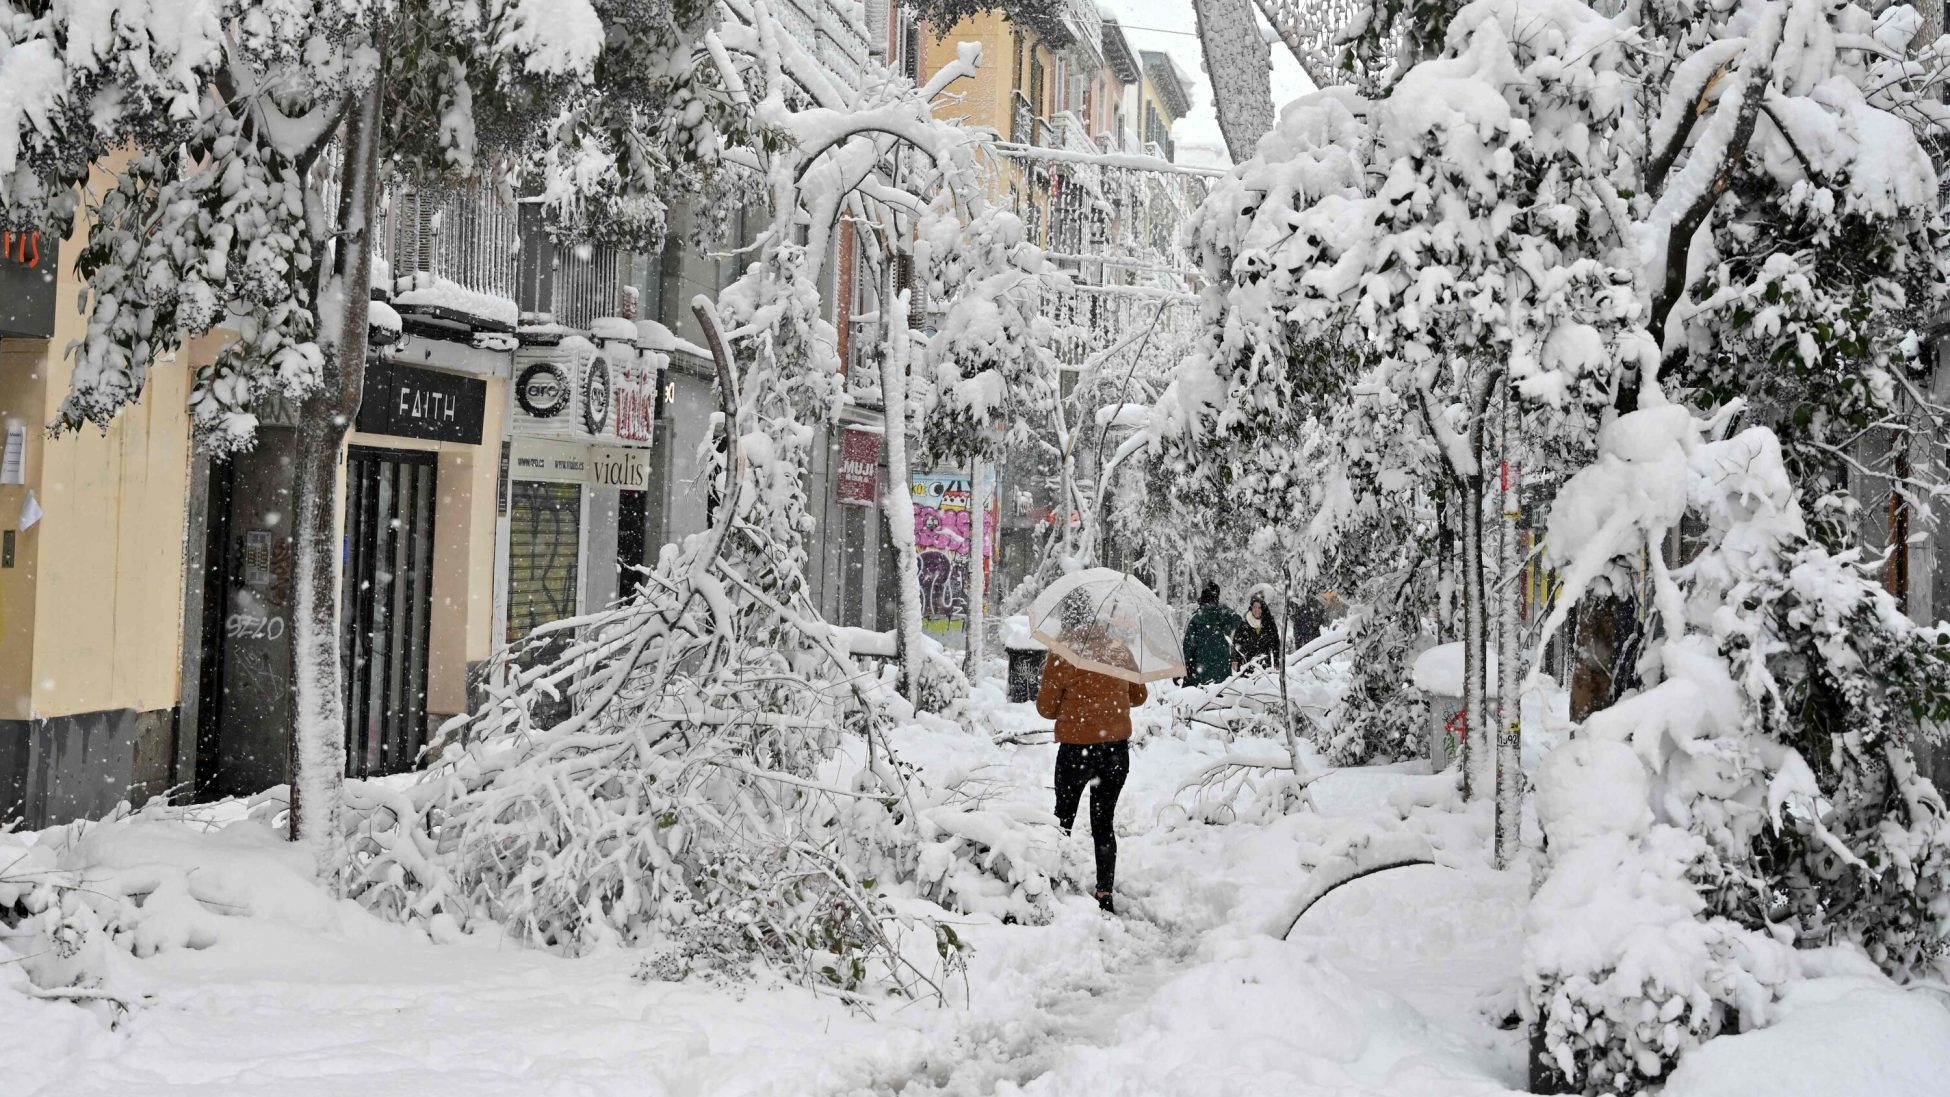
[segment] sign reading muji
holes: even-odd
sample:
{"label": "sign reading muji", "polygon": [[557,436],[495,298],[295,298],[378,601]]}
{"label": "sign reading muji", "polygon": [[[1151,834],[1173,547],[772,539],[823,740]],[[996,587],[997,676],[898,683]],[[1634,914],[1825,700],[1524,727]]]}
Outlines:
{"label": "sign reading muji", "polygon": [[51,337],[53,333],[59,246],[59,239],[37,232],[0,232],[0,333],[41,338]]}
{"label": "sign reading muji", "polygon": [[836,481],[836,494],[838,503],[855,506],[874,506],[877,485],[881,438],[880,433],[847,427],[842,431],[840,468]]}

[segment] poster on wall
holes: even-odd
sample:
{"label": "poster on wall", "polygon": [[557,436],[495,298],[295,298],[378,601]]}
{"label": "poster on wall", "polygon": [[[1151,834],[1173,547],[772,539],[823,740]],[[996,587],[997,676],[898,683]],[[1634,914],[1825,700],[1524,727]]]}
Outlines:
{"label": "poster on wall", "polygon": [[872,507],[877,493],[881,437],[880,432],[848,427],[842,431],[840,468],[836,481],[836,498],[841,505]]}
{"label": "poster on wall", "polygon": [[613,434],[622,441],[648,444],[652,441],[657,408],[657,390],[665,356],[646,353],[632,360],[626,359],[615,361],[612,366],[613,404]]}
{"label": "poster on wall", "polygon": [[[916,545],[924,630],[942,639],[959,638],[967,618],[971,519],[970,477],[966,472],[934,472],[915,475],[912,482]],[[984,577],[992,577],[999,514],[993,469],[982,470],[983,498],[988,505],[984,517]]]}

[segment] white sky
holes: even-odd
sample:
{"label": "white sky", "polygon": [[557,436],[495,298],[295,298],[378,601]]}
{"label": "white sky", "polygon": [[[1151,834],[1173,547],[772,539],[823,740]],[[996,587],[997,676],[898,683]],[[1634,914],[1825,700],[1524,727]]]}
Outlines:
{"label": "white sky", "polygon": [[[1193,165],[1229,167],[1230,161],[1214,113],[1210,86],[1204,72],[1202,50],[1196,35],[1196,19],[1191,0],[1100,0],[1100,6],[1117,17],[1134,49],[1166,52],[1192,82],[1192,112],[1175,125],[1173,133],[1179,162]],[[1276,109],[1315,89],[1284,44],[1275,40],[1272,46],[1272,86]],[[1255,14],[1264,30],[1267,26],[1254,5]]]}

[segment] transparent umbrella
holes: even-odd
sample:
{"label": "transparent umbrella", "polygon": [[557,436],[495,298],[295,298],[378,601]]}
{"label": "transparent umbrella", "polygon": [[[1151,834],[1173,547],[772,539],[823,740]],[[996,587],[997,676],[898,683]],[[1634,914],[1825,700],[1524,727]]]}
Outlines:
{"label": "transparent umbrella", "polygon": [[1177,630],[1164,602],[1142,582],[1114,569],[1095,568],[1066,575],[1048,587],[1029,609],[1032,636],[1071,664],[1127,681],[1143,683],[1181,676],[1186,672]]}

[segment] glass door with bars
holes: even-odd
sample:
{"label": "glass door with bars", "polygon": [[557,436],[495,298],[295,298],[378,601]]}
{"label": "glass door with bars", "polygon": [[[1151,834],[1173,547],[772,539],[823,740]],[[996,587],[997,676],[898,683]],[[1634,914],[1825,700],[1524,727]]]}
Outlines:
{"label": "glass door with bars", "polygon": [[348,453],[347,468],[342,618],[347,738],[347,775],[361,778],[413,769],[427,737],[428,663],[437,484],[437,454],[353,446]]}

